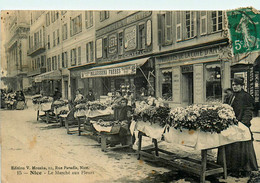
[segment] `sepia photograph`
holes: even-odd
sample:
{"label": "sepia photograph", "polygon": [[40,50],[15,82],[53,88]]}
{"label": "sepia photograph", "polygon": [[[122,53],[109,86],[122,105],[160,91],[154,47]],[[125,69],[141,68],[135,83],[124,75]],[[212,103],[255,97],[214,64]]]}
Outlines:
{"label": "sepia photograph", "polygon": [[1,9],[1,36],[0,40],[1,68],[0,78],[1,98],[0,108],[1,176],[1,183],[165,183],[260,183],[260,103],[259,99],[260,55],[260,6],[238,6],[228,9],[185,8],[139,9],[112,8],[91,9],[82,7],[78,9],[62,8],[50,9],[38,6],[38,9]]}

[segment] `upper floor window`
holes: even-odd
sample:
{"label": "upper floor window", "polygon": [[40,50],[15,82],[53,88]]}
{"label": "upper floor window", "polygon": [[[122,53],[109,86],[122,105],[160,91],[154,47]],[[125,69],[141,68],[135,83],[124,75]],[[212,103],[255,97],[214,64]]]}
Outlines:
{"label": "upper floor window", "polygon": [[120,32],[118,35],[118,54],[121,55],[123,54],[123,48],[124,50],[123,43],[123,32]]}
{"label": "upper floor window", "polygon": [[158,41],[159,45],[167,45],[172,44],[173,39],[172,38],[172,13],[171,11],[167,11],[167,12],[163,14],[159,14],[158,17]]}
{"label": "upper floor window", "polygon": [[109,18],[109,11],[101,11],[100,14],[100,21],[104,21],[104,20]]}
{"label": "upper floor window", "polygon": [[213,32],[217,31],[222,30],[223,26],[223,12],[221,11],[213,11],[212,14],[212,18],[211,16],[212,20],[212,30]]}
{"label": "upper floor window", "polygon": [[53,47],[57,46],[56,45],[56,31],[54,31],[53,34]]}
{"label": "upper floor window", "polygon": [[51,62],[51,58],[48,58],[47,61],[47,70],[50,71],[51,71],[51,66],[52,66]]}
{"label": "upper floor window", "polygon": [[72,36],[82,31],[82,16],[80,13],[80,15],[72,19],[71,18],[70,25],[70,35]]}
{"label": "upper floor window", "polygon": [[49,11],[46,15],[46,26],[49,26],[50,24],[50,15]]}
{"label": "upper floor window", "polygon": [[103,40],[103,58],[107,58],[108,56],[108,40],[109,39],[105,38]]}
{"label": "upper floor window", "polygon": [[60,43],[59,30],[58,28],[57,31],[57,45]]}
{"label": "upper floor window", "polygon": [[63,25],[62,28],[62,39],[65,40],[68,38],[68,33],[67,28],[68,30],[67,25],[67,23]]}
{"label": "upper floor window", "polygon": [[85,11],[85,22],[86,28],[89,28],[93,26],[93,11]]}
{"label": "upper floor window", "polygon": [[207,32],[207,12],[205,11],[201,11],[200,14],[200,33],[201,35],[205,35]]}
{"label": "upper floor window", "polygon": [[95,61],[94,60],[94,52],[93,41],[92,41],[86,44],[86,59],[87,63]]}
{"label": "upper floor window", "polygon": [[78,47],[78,60],[77,58],[78,62],[78,65],[81,65],[81,47]]}
{"label": "upper floor window", "polygon": [[177,11],[176,14],[176,40],[178,41],[182,40],[182,21],[181,20],[182,16],[181,11]]}
{"label": "upper floor window", "polygon": [[63,52],[62,55],[62,68],[67,68],[68,66],[68,56],[67,52]]}
{"label": "upper floor window", "polygon": [[71,55],[70,60],[71,58],[71,66],[76,65],[77,57],[76,53],[76,49],[75,48],[71,50],[71,54],[69,55]]}
{"label": "upper floor window", "polygon": [[191,38],[195,36],[196,36],[196,12],[192,11],[187,11],[185,12],[186,18],[186,38]]}
{"label": "upper floor window", "polygon": [[46,36],[48,37],[48,39],[47,46],[48,44],[48,49],[50,49],[50,35]]}
{"label": "upper floor window", "polygon": [[138,27],[139,31],[139,35],[138,33],[139,38],[137,39],[139,39],[138,42],[138,48],[141,49],[145,49],[145,28],[144,24],[140,24]]}

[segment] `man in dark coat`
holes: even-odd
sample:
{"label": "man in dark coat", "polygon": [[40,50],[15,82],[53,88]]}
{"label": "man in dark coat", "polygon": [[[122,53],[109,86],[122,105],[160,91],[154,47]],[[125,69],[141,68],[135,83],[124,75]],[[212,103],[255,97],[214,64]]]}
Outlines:
{"label": "man in dark coat", "polygon": [[[230,174],[237,177],[249,176],[251,172],[258,170],[258,167],[255,153],[253,145],[253,135],[250,141],[237,142],[226,146],[226,158],[227,168]],[[229,103],[233,108],[236,118],[250,129],[251,124],[250,122],[253,116],[254,103],[254,99],[248,93],[243,90],[244,78],[240,77],[234,79],[232,83],[233,93],[229,102]],[[222,163],[221,155],[219,151],[218,158],[218,163]]]}

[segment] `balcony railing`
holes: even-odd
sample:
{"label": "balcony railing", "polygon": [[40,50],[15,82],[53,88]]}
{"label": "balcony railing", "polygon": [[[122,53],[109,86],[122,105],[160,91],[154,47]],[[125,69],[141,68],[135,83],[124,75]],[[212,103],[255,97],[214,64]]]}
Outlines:
{"label": "balcony railing", "polygon": [[27,76],[32,76],[41,74],[45,72],[46,72],[46,68],[44,67],[40,67],[42,68],[38,68],[33,70],[29,70],[27,74]]}
{"label": "balcony railing", "polygon": [[43,42],[39,42],[38,44],[33,46],[34,47],[29,48],[28,52],[27,53],[28,56],[34,56],[41,53],[45,51],[45,43]]}

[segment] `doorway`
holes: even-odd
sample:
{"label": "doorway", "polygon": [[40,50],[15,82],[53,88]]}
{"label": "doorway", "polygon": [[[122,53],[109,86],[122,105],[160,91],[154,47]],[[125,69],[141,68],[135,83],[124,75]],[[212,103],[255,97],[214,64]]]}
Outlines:
{"label": "doorway", "polygon": [[193,72],[188,72],[190,73],[183,73],[182,78],[182,103],[185,105],[189,105],[193,104],[194,95],[193,92]]}

